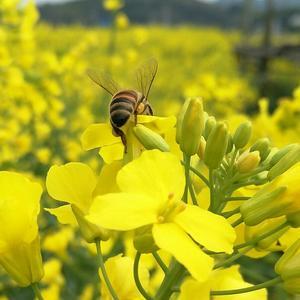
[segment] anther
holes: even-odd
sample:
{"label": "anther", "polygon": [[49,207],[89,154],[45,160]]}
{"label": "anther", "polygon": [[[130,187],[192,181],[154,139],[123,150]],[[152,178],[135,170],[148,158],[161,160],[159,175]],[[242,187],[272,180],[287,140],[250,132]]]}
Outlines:
{"label": "anther", "polygon": [[169,193],[168,198],[170,200],[174,197],[174,193]]}

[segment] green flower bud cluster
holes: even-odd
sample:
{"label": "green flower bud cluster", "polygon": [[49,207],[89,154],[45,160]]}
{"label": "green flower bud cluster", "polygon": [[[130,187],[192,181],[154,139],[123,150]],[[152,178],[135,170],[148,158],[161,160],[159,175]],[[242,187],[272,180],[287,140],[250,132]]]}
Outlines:
{"label": "green flower bud cluster", "polygon": [[247,225],[252,226],[258,224],[264,220],[281,216],[286,216],[290,226],[295,227],[300,227],[300,205],[298,205],[298,200],[300,195],[300,191],[297,184],[300,178],[300,166],[298,162],[300,161],[300,145],[294,144],[285,147],[277,151],[269,160],[269,162],[265,161],[264,167],[267,173],[266,178],[270,183],[263,189],[258,192],[250,199],[242,204],[240,208],[243,220]]}
{"label": "green flower bud cluster", "polygon": [[[291,227],[300,228],[300,190],[299,186],[300,178],[300,144],[291,144],[277,150],[268,138],[261,138],[254,140],[252,136],[252,123],[248,121],[239,124],[235,130],[231,132],[227,121],[217,120],[214,116],[210,116],[203,110],[203,101],[199,98],[191,98],[186,100],[177,118],[175,142],[179,145],[175,148],[169,135],[161,130],[156,130],[161,126],[148,126],[144,124],[137,124],[127,133],[128,141],[135,141],[138,149],[142,148],[148,150],[158,149],[162,152],[171,152],[181,150],[182,164],[184,168],[185,186],[181,199],[185,209],[192,204],[194,209],[202,200],[201,195],[204,183],[208,187],[209,193],[209,202],[208,210],[212,213],[224,217],[234,228],[243,222],[243,243],[233,245],[233,253],[214,265],[215,270],[226,266],[249,251],[266,254],[273,251],[286,251],[277,263],[275,270],[279,276],[258,286],[267,286],[282,282],[284,287],[288,292],[295,293],[299,292],[300,276],[300,270],[298,265],[300,242],[286,250],[281,241],[282,236],[289,232]],[[168,269],[157,253],[160,248],[151,224],[134,229],[133,245],[137,252],[135,264],[138,262],[140,255],[151,254],[162,269],[167,275]],[[72,205],[72,210],[79,225],[82,234],[86,241],[106,240],[111,233],[91,223]],[[226,210],[230,201],[235,201],[232,210]],[[220,291],[212,291],[210,295],[223,295]],[[163,294],[157,299],[167,299],[169,294]],[[251,287],[239,291],[250,291]],[[240,290],[233,290],[234,294]],[[228,294],[227,289],[224,294]],[[174,218],[169,216],[170,220]]]}

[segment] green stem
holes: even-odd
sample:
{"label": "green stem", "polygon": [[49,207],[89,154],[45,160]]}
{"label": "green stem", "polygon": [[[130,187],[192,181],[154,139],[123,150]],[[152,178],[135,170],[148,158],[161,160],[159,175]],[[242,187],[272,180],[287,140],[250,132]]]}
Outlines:
{"label": "green stem", "polygon": [[233,201],[238,201],[247,200],[251,198],[252,197],[246,197],[240,196],[242,197],[229,197],[224,199],[224,202]]}
{"label": "green stem", "polygon": [[253,239],[241,244],[235,246],[234,248],[235,250],[243,248],[251,245],[255,245],[260,241],[272,235],[286,227],[289,226],[288,222],[286,222],[276,227],[272,230],[254,238]]}
{"label": "green stem", "polygon": [[194,205],[198,205],[198,203],[193,186],[190,176],[190,165],[191,157],[186,155],[184,155],[184,162],[185,172],[187,193],[189,190],[191,197],[192,201]]}
{"label": "green stem", "polygon": [[243,218],[242,217],[232,223],[231,225],[232,227],[236,227],[242,223],[243,222]]}
{"label": "green stem", "polygon": [[43,298],[41,292],[39,288],[38,283],[32,283],[32,285],[31,286],[35,296],[38,300],[43,300]]}
{"label": "green stem", "polygon": [[270,287],[279,283],[283,281],[282,280],[279,276],[275,278],[265,282],[261,284],[256,285],[245,288],[238,289],[232,290],[225,290],[215,291],[211,291],[211,295],[214,296],[229,295],[246,293],[254,291],[261,289]]}
{"label": "green stem", "polygon": [[254,246],[250,246],[233,255],[224,261],[219,263],[214,266],[214,269],[222,268],[227,266],[229,265],[241,257],[246,253],[250,251],[250,250],[254,248]]}
{"label": "green stem", "polygon": [[152,300],[152,297],[149,295],[148,294],[143,287],[140,281],[139,276],[138,270],[139,266],[140,256],[141,258],[141,253],[139,252],[137,252],[134,260],[134,264],[133,268],[134,278],[136,285],[138,289],[144,298],[148,300]]}
{"label": "green stem", "polygon": [[231,181],[230,179],[229,184],[233,184],[234,182],[243,180],[244,179],[250,178],[262,172],[267,170],[268,168],[267,166],[263,166],[263,167],[258,168],[247,174],[237,174],[231,178]]}
{"label": "green stem", "polygon": [[184,154],[184,163],[185,175],[185,179],[186,183],[185,184],[185,188],[184,193],[183,200],[186,204],[188,202],[188,198],[189,184],[189,172],[190,160],[190,156],[188,156]]}
{"label": "green stem", "polygon": [[211,168],[209,171],[209,185],[210,189],[209,187],[210,193],[210,205],[209,210],[213,212],[216,212],[216,205],[214,197],[214,182],[213,171]]}
{"label": "green stem", "polygon": [[103,258],[101,249],[100,240],[96,238],[95,243],[97,251],[98,260],[99,266],[101,270],[103,277],[103,278],[110,293],[113,299],[114,300],[119,300],[119,299],[115,291],[112,286],[106,271]]}
{"label": "green stem", "polygon": [[172,268],[168,274],[164,279],[154,299],[157,300],[163,300],[170,299],[171,296],[174,291],[173,289],[179,282],[183,275],[185,270],[183,266],[177,262],[175,262]]}
{"label": "green stem", "polygon": [[209,183],[208,179],[200,172],[196,169],[190,166],[190,170],[202,180],[208,187],[210,186]]}
{"label": "green stem", "polygon": [[[265,178],[266,179],[256,180],[252,180],[244,182],[242,182],[235,184],[230,187],[229,192],[232,193],[236,190],[242,187],[252,185],[261,185],[267,183],[268,180]],[[226,192],[226,188],[227,187],[223,188],[223,191]]]}
{"label": "green stem", "polygon": [[165,264],[161,258],[158,254],[157,252],[152,252],[152,254],[158,264],[166,275],[168,272],[168,268]]}
{"label": "green stem", "polygon": [[234,148],[234,151],[232,157],[230,161],[229,170],[229,174],[232,175],[235,161],[236,157],[238,153],[238,149],[236,148]]}
{"label": "green stem", "polygon": [[198,203],[195,193],[194,188],[192,182],[190,178],[190,175],[188,178],[188,187],[191,195],[192,201],[194,205],[198,205]]}
{"label": "green stem", "polygon": [[222,213],[222,217],[223,216],[226,218],[228,218],[236,214],[240,213],[240,207],[237,207],[237,208],[231,211],[226,212]]}

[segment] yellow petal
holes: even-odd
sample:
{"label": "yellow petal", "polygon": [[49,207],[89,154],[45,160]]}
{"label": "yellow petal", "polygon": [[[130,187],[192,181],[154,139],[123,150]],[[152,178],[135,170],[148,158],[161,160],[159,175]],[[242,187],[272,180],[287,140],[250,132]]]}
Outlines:
{"label": "yellow petal", "polygon": [[[245,282],[240,274],[237,266],[233,266],[226,269],[214,271],[211,277],[211,290],[223,290],[236,289],[245,288],[253,285]],[[263,290],[259,290],[247,293],[227,296],[216,296],[212,298],[215,300],[255,300],[267,300],[267,293],[266,289],[261,289]]]}
{"label": "yellow petal", "polygon": [[83,133],[81,137],[81,140],[82,146],[84,150],[88,150],[105,146],[120,142],[120,138],[119,137],[115,137],[112,133],[112,128],[110,124],[106,123],[99,123],[97,124],[93,124],[88,127]]}
{"label": "yellow petal", "polygon": [[152,231],[154,239],[158,247],[164,250],[169,252],[182,264],[183,264],[194,278],[201,282],[205,281],[209,276],[212,270],[213,264],[213,260],[210,256],[206,255],[178,225],[171,223],[166,223],[162,224],[155,224]]}
{"label": "yellow petal", "polygon": [[115,143],[110,145],[104,146],[99,150],[100,157],[101,156],[106,164],[111,164],[113,161],[120,160],[123,158],[124,152],[124,147],[122,143],[120,142]]}
{"label": "yellow petal", "polygon": [[45,208],[45,210],[56,217],[61,224],[66,224],[74,226],[78,226],[77,221],[74,215],[72,210],[71,205],[62,205],[62,206],[55,208]]}
{"label": "yellow petal", "polygon": [[223,251],[227,253],[232,253],[233,249],[233,244],[236,238],[235,230],[232,227],[224,217],[217,215],[193,205],[187,205],[184,211],[180,213],[175,217],[174,222],[175,222],[195,239],[198,243],[204,246],[209,250],[219,252]]}
{"label": "yellow petal", "polygon": [[30,243],[32,241],[37,237],[38,231],[37,218],[40,208],[40,197],[42,193],[42,189],[40,185],[31,181],[24,176],[20,174],[12,172],[0,171],[0,189],[1,193],[0,200],[0,218],[1,222],[0,233],[0,245],[3,250],[6,246],[11,247],[15,246],[22,242]]}
{"label": "yellow petal", "polygon": [[179,200],[183,194],[185,183],[184,171],[178,158],[170,153],[163,153],[158,150],[144,151],[141,156],[123,167],[118,174],[117,178],[117,182],[121,190],[125,192],[147,194],[161,202],[167,200],[170,194],[172,194],[175,200]]}
{"label": "yellow petal", "polygon": [[96,187],[93,193],[93,196],[96,197],[96,196],[108,193],[119,192],[119,189],[116,182],[116,178],[117,174],[123,165],[123,161],[116,161],[110,164],[106,164],[102,167],[100,175],[98,178],[98,182]]}
{"label": "yellow petal", "polygon": [[84,212],[87,212],[92,200],[92,193],[96,186],[96,178],[89,166],[82,163],[76,163],[70,163],[60,166],[52,166],[47,174],[46,183],[47,188],[48,192],[54,199],[74,204]]}
{"label": "yellow petal", "polygon": [[300,235],[300,228],[291,228],[279,238],[280,243],[284,248],[288,248],[290,246],[299,239]]}
{"label": "yellow petal", "polygon": [[174,127],[176,123],[176,119],[174,116],[166,117],[161,117],[145,115],[138,115],[138,117],[137,121],[139,124],[143,124],[154,131],[161,134],[162,133],[166,132],[170,129]]}
{"label": "yellow petal", "polygon": [[210,300],[210,286],[208,282],[201,283],[189,277],[183,283],[180,288],[180,294],[178,300],[192,300],[190,299],[197,300]]}
{"label": "yellow petal", "polygon": [[[105,263],[106,270],[112,284],[119,299],[126,299],[130,300],[137,299],[141,299],[140,294],[136,286],[133,275],[133,259],[129,257],[123,257],[120,255],[113,257],[109,258]],[[146,289],[148,288],[149,278],[149,274],[147,269],[141,264],[139,266],[139,274],[142,285]],[[104,299],[111,299],[111,296],[105,284],[101,284],[101,295],[102,295]],[[103,278],[101,272],[99,272],[100,277]]]}
{"label": "yellow petal", "polygon": [[157,202],[148,196],[135,194],[121,193],[116,193],[114,194],[108,194],[96,197],[91,206],[89,213],[86,217],[89,221],[103,228],[115,230],[131,230],[151,223],[156,222],[158,206],[157,208]]}

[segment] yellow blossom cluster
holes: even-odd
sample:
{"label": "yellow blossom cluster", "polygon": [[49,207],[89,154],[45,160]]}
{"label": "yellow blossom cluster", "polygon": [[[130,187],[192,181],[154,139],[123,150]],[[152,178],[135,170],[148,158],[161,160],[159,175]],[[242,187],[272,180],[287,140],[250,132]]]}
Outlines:
{"label": "yellow blossom cluster", "polygon": [[[240,76],[232,51],[238,35],[210,28],[205,29],[189,27],[173,28],[130,26],[128,18],[122,11],[123,1],[113,0],[102,1],[104,8],[112,13],[114,20],[110,29],[75,26],[54,28],[50,25],[38,23],[39,13],[32,1],[19,6],[19,0],[2,0],[0,7],[0,188],[0,299],[33,299],[33,291],[37,299],[79,299],[150,300],[267,299],[268,287],[278,284],[283,295],[300,293],[299,236],[300,219],[299,190],[300,158],[300,87],[296,88],[292,96],[280,99],[273,113],[269,112],[268,99],[258,100],[259,111],[250,117],[246,116],[245,107],[255,104],[257,97],[247,78]],[[122,86],[136,88],[134,71],[140,62],[154,55],[159,62],[159,70],[149,97],[155,115],[132,115],[123,128],[127,144],[113,133],[108,110],[110,97],[90,81],[85,70],[92,68],[111,72]],[[273,262],[268,267],[271,277],[244,271],[257,259],[264,264],[266,255]],[[33,288],[20,289],[16,286]]]}

